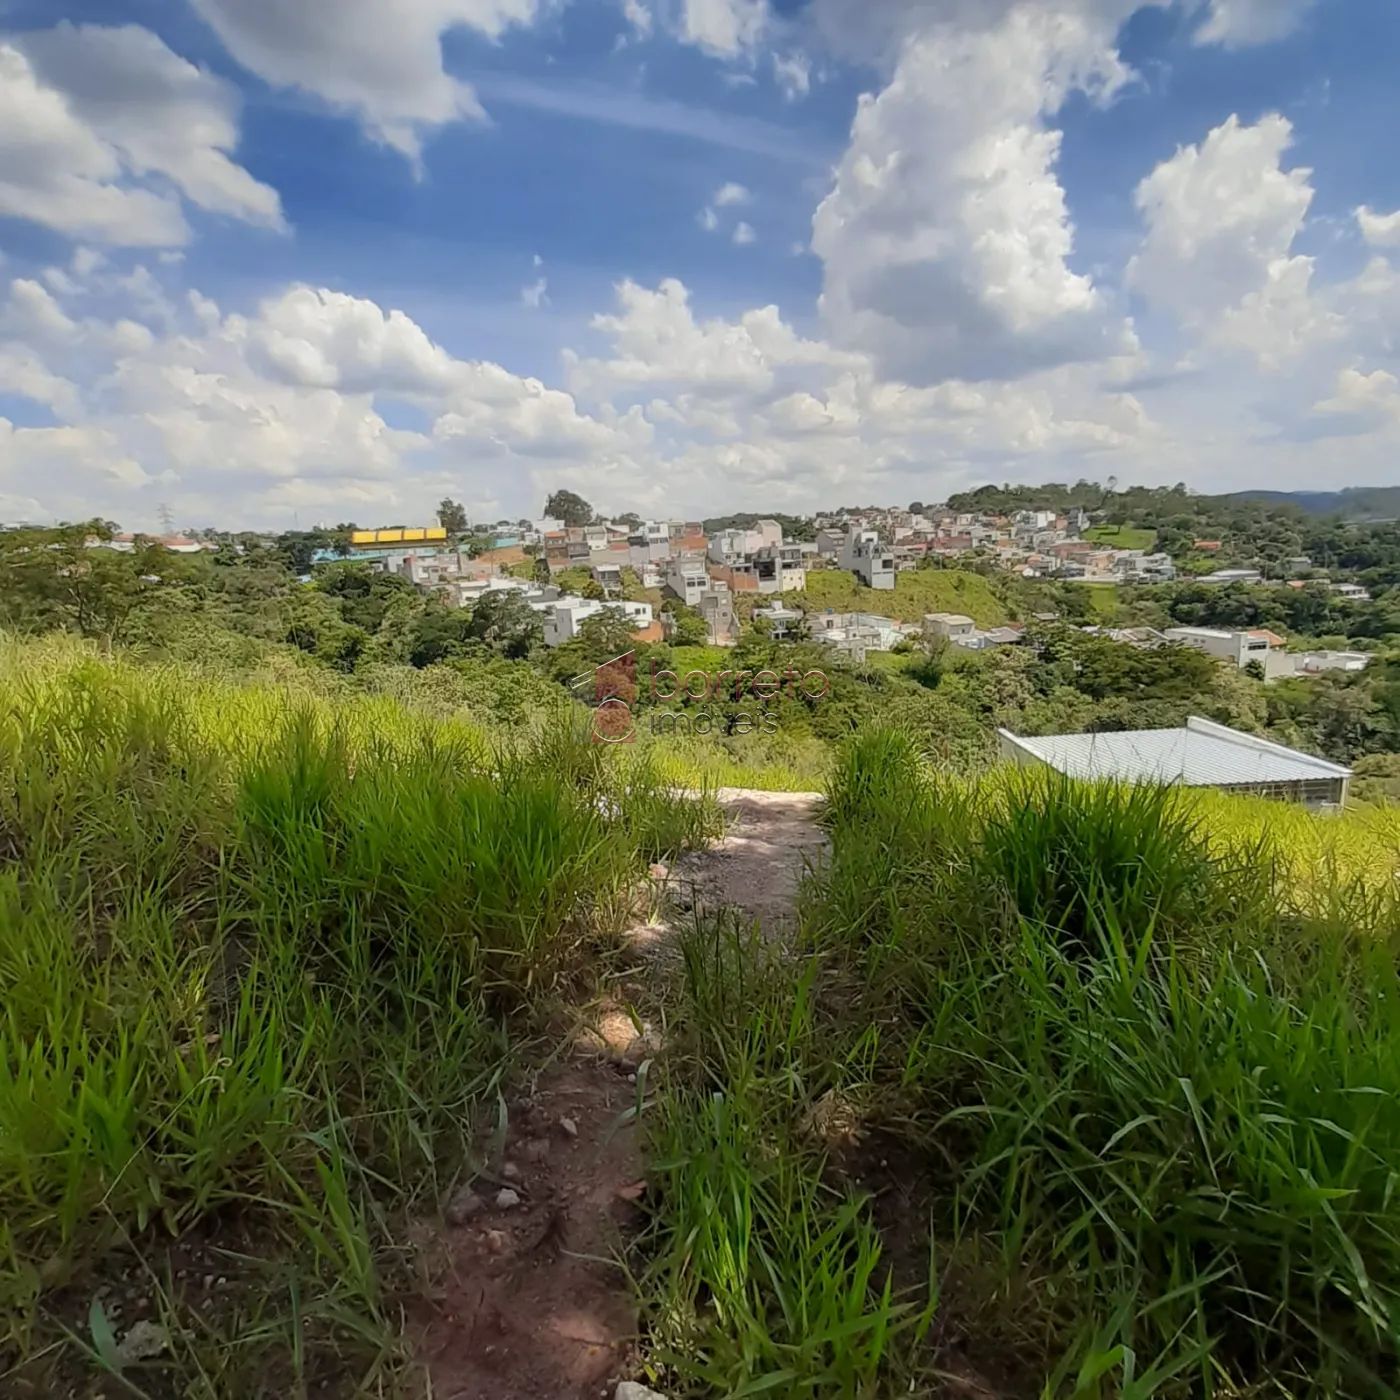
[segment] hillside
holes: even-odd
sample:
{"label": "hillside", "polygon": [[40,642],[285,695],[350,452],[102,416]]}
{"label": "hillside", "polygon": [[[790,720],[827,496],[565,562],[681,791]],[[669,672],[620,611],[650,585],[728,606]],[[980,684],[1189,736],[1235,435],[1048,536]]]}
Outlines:
{"label": "hillside", "polygon": [[1263,501],[1285,505],[1293,504],[1309,515],[1340,515],[1354,519],[1389,520],[1400,518],[1400,487],[1353,487],[1334,492],[1284,492],[1265,490],[1254,490],[1232,493],[1218,499],[1233,501]]}
{"label": "hillside", "polygon": [[937,612],[961,613],[972,618],[982,628],[1006,624],[1009,616],[983,576],[964,571],[929,569],[899,572],[894,592],[872,590],[861,585],[853,574],[835,569],[808,572],[806,591],[784,596],[790,605],[811,611],[863,611],[890,617],[902,622],[920,622],[926,614]]}

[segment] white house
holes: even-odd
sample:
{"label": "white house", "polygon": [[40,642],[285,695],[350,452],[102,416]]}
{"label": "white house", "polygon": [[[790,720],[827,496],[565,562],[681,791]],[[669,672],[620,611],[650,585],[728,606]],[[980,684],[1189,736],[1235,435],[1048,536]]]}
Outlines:
{"label": "white house", "polygon": [[799,633],[804,614],[801,610],[789,608],[780,603],[776,603],[769,606],[754,609],[752,615],[754,622],[762,620],[770,624],[772,638],[776,640],[785,640]]}
{"label": "white house", "polygon": [[633,630],[640,630],[650,626],[653,620],[651,605],[646,603],[606,602],[567,595],[549,604],[544,610],[544,642],[549,647],[558,646],[576,637],[582,624],[589,618],[609,610],[619,613],[631,623]]}
{"label": "white house", "polygon": [[858,575],[868,588],[890,591],[895,588],[895,569],[892,551],[881,543],[877,532],[853,528],[849,532],[840,557],[839,567]]}
{"label": "white house", "polygon": [[1286,653],[1284,639],[1265,629],[1242,631],[1187,626],[1165,629],[1164,636],[1168,642],[1191,647],[1242,668],[1252,661],[1257,661],[1263,666],[1266,680],[1293,674],[1293,661]]}
{"label": "white house", "polygon": [[963,615],[946,613],[926,614],[923,620],[923,631],[925,635],[933,637],[943,637],[952,640],[973,635],[976,630],[976,625],[972,618]]}
{"label": "white house", "polygon": [[690,606],[696,606],[700,598],[710,587],[710,580],[703,560],[695,556],[677,556],[671,559],[665,578],[665,587],[681,601]]}
{"label": "white house", "polygon": [[1340,671],[1350,673],[1358,673],[1365,670],[1371,659],[1369,654],[1361,652],[1335,651],[1314,651],[1300,654],[1294,658],[1298,673],[1312,676],[1327,671]]}

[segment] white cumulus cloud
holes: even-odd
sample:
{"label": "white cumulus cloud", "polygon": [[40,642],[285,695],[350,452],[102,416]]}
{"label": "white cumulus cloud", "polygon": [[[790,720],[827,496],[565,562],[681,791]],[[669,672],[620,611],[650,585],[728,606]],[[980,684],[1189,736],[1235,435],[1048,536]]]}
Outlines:
{"label": "white cumulus cloud", "polygon": [[378,0],[190,0],[199,14],[210,24],[234,58],[274,86],[299,88],[356,117],[373,137],[416,160],[425,132],[462,118],[482,119],[482,108],[470,86],[450,76],[443,67],[441,36],[453,26],[466,26],[492,39],[500,37],[511,25],[529,26],[541,11],[541,0],[400,0],[389,6]]}
{"label": "white cumulus cloud", "polygon": [[753,49],[763,37],[768,24],[767,0],[683,0],[679,32],[682,39],[722,58],[735,59]]}
{"label": "white cumulus cloud", "polygon": [[1286,37],[1296,29],[1312,6],[1314,0],[1209,0],[1208,12],[1193,36],[1198,44],[1220,44],[1230,49],[1274,41]]}
{"label": "white cumulus cloud", "polygon": [[141,183],[153,177],[173,185],[192,205],[276,230],[284,227],[279,196],[230,157],[238,142],[239,98],[235,88],[178,57],[151,32],[134,25],[113,28],[65,23],[0,44],[0,214],[34,221],[68,235],[118,245],[173,246],[190,237],[179,197],[162,184],[150,189]]}
{"label": "white cumulus cloud", "polygon": [[1364,205],[1356,209],[1355,214],[1360,230],[1367,243],[1379,247],[1400,246],[1400,210],[1387,214],[1383,214]]}
{"label": "white cumulus cloud", "polygon": [[[875,354],[885,374],[927,383],[958,375],[1014,377],[1043,366],[1102,357],[1125,348],[1131,339],[1090,277],[1073,269],[1074,232],[1066,199],[1055,172],[1061,137],[1046,121],[1076,88],[1103,97],[1120,87],[1127,76],[1113,42],[1125,6],[1051,8],[1032,4],[1009,10],[993,23],[994,4],[974,26],[941,18],[920,24],[903,42],[891,79],[879,95],[862,98],[832,190],[814,214],[812,248],[826,265],[822,309],[836,338]],[[943,17],[957,6],[941,5],[910,13]]]}

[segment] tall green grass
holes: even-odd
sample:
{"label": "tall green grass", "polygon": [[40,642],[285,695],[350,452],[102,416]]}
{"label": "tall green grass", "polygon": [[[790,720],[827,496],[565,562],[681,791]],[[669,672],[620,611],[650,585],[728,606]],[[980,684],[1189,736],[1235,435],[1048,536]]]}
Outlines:
{"label": "tall green grass", "polygon": [[1047,1385],[1083,1392],[1225,1394],[1276,1383],[1299,1395],[1389,1395],[1400,1353],[1400,992],[1394,879],[1368,877],[1364,859],[1297,881],[1300,854],[1345,839],[1347,827],[1301,813],[1156,789],[1074,785],[1055,776],[1002,773],[974,788],[930,778],[898,738],[868,734],[848,750],[832,793],[833,864],[810,900],[818,942],[843,949],[865,993],[861,1013],[887,1027],[872,1077],[909,1140],[922,1145],[948,1226],[989,1231],[1000,1244],[1008,1277],[1032,1278],[1045,1310]]}
{"label": "tall green grass", "polygon": [[[1324,818],[1283,806],[1166,789],[1087,786],[1013,770],[962,783],[934,772],[902,734],[859,734],[838,757],[829,791],[830,860],[803,891],[803,937],[782,952],[689,959],[678,1059],[690,1079],[659,1117],[664,1275],[651,1277],[656,1317],[670,1300],[693,1327],[674,1374],[703,1394],[771,1380],[776,1394],[886,1395],[997,1390],[999,1382],[1047,1396],[1394,1396],[1400,1369],[1400,916],[1392,829],[1371,814]],[[788,1313],[773,1301],[740,1306],[748,1269],[780,1255],[793,1278],[820,1277],[859,1323],[820,1354],[787,1346]],[[880,1232],[853,1176],[888,1158],[916,1212]],[[867,1144],[832,1156],[802,1130],[833,1098],[856,1120]],[[889,1291],[887,1258],[921,1238],[941,1273],[922,1289]],[[878,1353],[860,1327],[897,1309],[920,1325],[882,1327]],[[759,1225],[751,1184],[773,1191]],[[817,1244],[839,1228],[844,1254]],[[794,1170],[806,1185],[769,1186]]]}
{"label": "tall green grass", "polygon": [[249,1268],[276,1265],[256,1307],[260,1320],[201,1352],[210,1327],[170,1278],[159,1283],[187,1393],[243,1395],[295,1390],[313,1355],[349,1364],[362,1378],[392,1362],[396,1327],[390,1303],[408,1214],[433,1210],[468,1157],[478,1107],[495,1097],[516,1042],[536,1031],[628,909],[627,889],[651,858],[676,852],[713,822],[713,806],[679,798],[640,762],[620,769],[566,725],[507,745],[491,745],[472,726],[433,720],[386,699],[327,700],[304,693],[226,686],[181,668],[137,669],[60,646],[0,647],[0,1233],[1,1369],[61,1339],[71,1295],[89,1291],[113,1248],[158,1270],[160,1245],[191,1235],[215,1241],[230,1220],[257,1246]]}

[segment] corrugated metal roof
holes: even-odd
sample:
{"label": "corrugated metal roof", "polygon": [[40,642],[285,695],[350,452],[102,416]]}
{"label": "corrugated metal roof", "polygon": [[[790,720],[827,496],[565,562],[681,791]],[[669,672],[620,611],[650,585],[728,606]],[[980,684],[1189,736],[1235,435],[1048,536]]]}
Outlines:
{"label": "corrugated metal roof", "polygon": [[1245,786],[1348,777],[1351,771],[1336,764],[1194,717],[1185,728],[1021,738],[1003,731],[1008,739],[1057,770],[1075,778],[1185,784],[1189,786]]}

